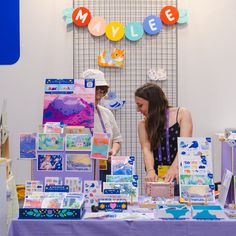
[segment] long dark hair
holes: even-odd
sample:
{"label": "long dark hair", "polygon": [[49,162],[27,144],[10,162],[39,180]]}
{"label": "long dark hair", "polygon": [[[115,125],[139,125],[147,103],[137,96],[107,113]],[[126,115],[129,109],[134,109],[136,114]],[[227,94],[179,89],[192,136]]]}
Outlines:
{"label": "long dark hair", "polygon": [[148,110],[148,114],[146,117],[145,122],[145,126],[147,133],[148,138],[151,146],[151,148],[152,152],[155,148],[157,148],[160,143],[162,134],[163,134],[165,128],[166,118],[166,110],[167,110],[169,106],[168,101],[163,91],[157,84],[151,83],[147,83],[137,89],[135,93],[135,96],[139,97],[148,101],[149,103]]}

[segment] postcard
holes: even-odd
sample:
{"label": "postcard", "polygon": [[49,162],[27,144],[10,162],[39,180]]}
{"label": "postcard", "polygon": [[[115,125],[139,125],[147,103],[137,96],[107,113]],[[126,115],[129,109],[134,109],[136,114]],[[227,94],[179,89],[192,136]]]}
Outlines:
{"label": "postcard", "polygon": [[60,154],[38,154],[38,171],[62,171],[63,169],[63,156]]}
{"label": "postcard", "polygon": [[[74,84],[73,91],[69,89],[70,91],[69,93],[65,91],[65,89],[62,90],[60,85],[58,88],[56,85],[57,91],[53,93],[51,89],[48,93],[48,87],[46,88],[44,98],[43,125],[47,122],[62,122],[67,125],[76,126],[82,126],[90,128],[94,127],[95,88],[95,79],[75,79],[77,80],[70,79]],[[52,82],[52,84],[62,84],[59,79],[55,82],[57,83]],[[51,82],[47,78],[46,82],[47,86]]]}
{"label": "postcard", "polygon": [[106,160],[108,159],[109,147],[110,138],[110,134],[106,133],[93,133],[92,144],[92,149],[90,158],[97,159],[101,159]]}
{"label": "postcard", "polygon": [[74,171],[81,172],[91,172],[92,170],[92,161],[90,158],[89,154],[83,153],[79,154],[66,154],[65,169],[66,171],[70,171],[70,172]]}
{"label": "postcard", "polygon": [[65,145],[66,147],[66,151],[91,151],[91,138],[92,138],[91,134],[67,134],[65,139],[66,143]]}
{"label": "postcard", "polygon": [[65,185],[68,185],[69,187],[69,192],[75,192],[82,193],[82,180],[78,177],[65,177]]}
{"label": "postcard", "polygon": [[112,156],[111,159],[111,174],[114,175],[134,175],[135,173],[135,158],[132,156]]}
{"label": "postcard", "polygon": [[64,149],[64,139],[63,134],[45,134],[42,133],[38,134],[38,151],[63,151]]}
{"label": "postcard", "polygon": [[36,133],[21,133],[20,136],[20,158],[24,158],[35,159],[36,157]]}

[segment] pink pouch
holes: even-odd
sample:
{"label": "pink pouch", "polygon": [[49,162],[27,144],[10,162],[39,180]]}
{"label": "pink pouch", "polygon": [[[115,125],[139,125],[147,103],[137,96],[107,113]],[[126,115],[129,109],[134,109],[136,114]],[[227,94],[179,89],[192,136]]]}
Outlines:
{"label": "pink pouch", "polygon": [[174,183],[155,182],[154,182],[146,182],[145,187],[145,192],[147,196],[158,197],[173,198],[174,196]]}

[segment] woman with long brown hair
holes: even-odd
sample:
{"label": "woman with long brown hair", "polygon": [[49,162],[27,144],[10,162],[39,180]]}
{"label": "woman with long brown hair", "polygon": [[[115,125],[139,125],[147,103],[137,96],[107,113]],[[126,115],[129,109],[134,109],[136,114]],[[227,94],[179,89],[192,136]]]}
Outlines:
{"label": "woman with long brown hair", "polygon": [[163,178],[165,182],[171,182],[176,179],[178,183],[178,172],[177,139],[179,137],[188,137],[192,136],[192,122],[191,113],[186,108],[180,107],[171,107],[163,91],[157,84],[151,83],[146,83],[135,91],[135,100],[137,107],[137,111],[142,113],[144,115],[144,119],[139,122],[138,127],[138,133],[141,146],[143,153],[146,172],[145,182],[152,182],[157,181],[159,177]]}

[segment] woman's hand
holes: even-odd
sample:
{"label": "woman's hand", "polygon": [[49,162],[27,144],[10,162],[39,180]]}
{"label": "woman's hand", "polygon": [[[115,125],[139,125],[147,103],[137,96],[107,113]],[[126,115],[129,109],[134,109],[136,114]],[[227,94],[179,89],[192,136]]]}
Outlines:
{"label": "woman's hand", "polygon": [[151,169],[147,171],[145,178],[145,182],[154,182],[158,181],[158,176],[156,174],[154,169]]}
{"label": "woman's hand", "polygon": [[175,178],[178,184],[179,180],[178,182],[179,175],[178,170],[178,166],[173,163],[168,170],[165,176],[164,177],[164,182],[173,182],[173,181]]}

